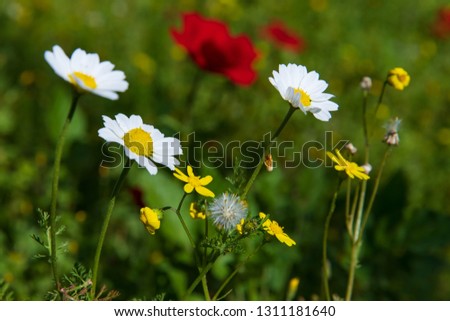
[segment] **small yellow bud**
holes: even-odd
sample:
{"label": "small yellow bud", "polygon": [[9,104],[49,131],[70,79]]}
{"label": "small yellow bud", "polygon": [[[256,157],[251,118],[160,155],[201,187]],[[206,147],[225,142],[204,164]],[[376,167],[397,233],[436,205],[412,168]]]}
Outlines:
{"label": "small yellow bud", "polygon": [[151,209],[147,207],[145,207],[140,209],[140,219],[149,233],[154,236],[156,229],[157,231],[160,227],[160,219],[162,219],[162,212],[159,210],[155,209]]}
{"label": "small yellow bud", "polygon": [[290,279],[288,287],[287,296],[287,300],[293,300],[298,289],[299,283],[300,283],[300,279],[297,277],[293,277],[295,278]]}
{"label": "small yellow bud", "polygon": [[190,208],[189,212],[192,219],[206,219],[206,217],[205,213],[198,208],[198,204],[194,202],[191,202],[190,207]]}

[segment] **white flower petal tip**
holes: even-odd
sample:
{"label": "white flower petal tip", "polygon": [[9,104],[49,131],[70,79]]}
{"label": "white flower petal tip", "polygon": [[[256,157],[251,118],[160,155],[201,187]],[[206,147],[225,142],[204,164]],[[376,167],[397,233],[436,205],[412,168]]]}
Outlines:
{"label": "white flower petal tip", "polygon": [[103,138],[107,142],[114,142],[123,146],[125,154],[128,158],[137,162],[140,167],[146,168],[150,175],[155,175],[158,171],[157,163],[164,165],[173,171],[180,162],[174,157],[182,154],[181,143],[178,139],[170,137],[166,137],[157,129],[150,125],[144,124],[141,117],[137,115],[132,115],[129,117],[123,114],[116,114],[115,120],[103,115],[104,127],[98,130],[99,137]]}
{"label": "white flower petal tip", "polygon": [[77,48],[69,58],[65,53],[57,44],[51,50],[44,53],[44,57],[55,73],[76,88],[79,93],[89,92],[102,97],[112,100],[117,100],[119,96],[116,92],[125,92],[128,88],[128,83],[125,79],[125,74],[121,71],[113,70],[114,65],[108,61],[101,62],[97,53],[86,53],[84,50]]}
{"label": "white flower petal tip", "polygon": [[301,109],[305,113],[310,112],[318,119],[322,121],[328,121],[331,117],[330,111],[334,111],[338,110],[338,105],[330,100],[334,96],[324,92],[329,85],[324,80],[320,80],[318,72],[312,71],[308,72],[305,66],[292,64],[285,65],[280,63],[278,71],[273,70],[273,77],[269,77],[270,82],[279,92],[283,99],[289,102],[292,107]]}

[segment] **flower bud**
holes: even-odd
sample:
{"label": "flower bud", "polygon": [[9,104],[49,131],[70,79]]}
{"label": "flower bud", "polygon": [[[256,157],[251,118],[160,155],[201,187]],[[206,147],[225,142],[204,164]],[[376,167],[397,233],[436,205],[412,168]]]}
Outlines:
{"label": "flower bud", "polygon": [[370,77],[366,76],[364,77],[363,77],[360,83],[361,88],[365,91],[369,91],[371,89],[372,85],[372,81]]}
{"label": "flower bud", "polygon": [[371,173],[372,167],[369,163],[367,163],[361,166],[364,170],[365,174],[369,175],[370,171]]}
{"label": "flower bud", "polygon": [[265,156],[265,160],[264,163],[266,167],[266,169],[268,172],[272,172],[273,170],[273,159],[271,154],[269,154]]}
{"label": "flower bud", "polygon": [[386,129],[387,131],[385,136],[384,137],[383,141],[387,144],[391,146],[397,146],[399,143],[398,127],[401,121],[401,120],[396,117],[396,118],[392,120],[387,124]]}
{"label": "flower bud", "polygon": [[350,142],[346,144],[345,147],[350,153],[351,154],[353,155],[356,154],[357,150],[357,148]]}
{"label": "flower bud", "polygon": [[206,215],[205,214],[203,210],[198,208],[198,204],[194,202],[191,202],[189,212],[192,219],[206,219]]}
{"label": "flower bud", "polygon": [[160,210],[156,209],[151,209],[147,207],[145,207],[140,209],[140,219],[149,233],[154,236],[156,229],[157,231],[160,227],[160,219],[162,219],[163,215],[163,214]]}

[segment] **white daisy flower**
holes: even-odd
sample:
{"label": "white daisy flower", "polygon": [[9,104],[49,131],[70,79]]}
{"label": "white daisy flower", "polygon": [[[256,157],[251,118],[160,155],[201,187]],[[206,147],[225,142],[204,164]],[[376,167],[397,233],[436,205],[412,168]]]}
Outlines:
{"label": "white daisy flower", "polygon": [[125,75],[122,71],[114,70],[114,66],[111,62],[107,61],[100,62],[98,54],[94,53],[87,53],[81,49],[76,49],[70,59],[59,46],[55,45],[52,51],[46,51],[44,55],[45,59],[55,72],[59,76],[71,84],[80,92],[90,92],[103,97],[113,100],[117,100],[119,95],[115,92],[125,92],[128,88],[128,83],[125,79]]}
{"label": "white daisy flower", "polygon": [[323,92],[329,85],[323,80],[319,80],[319,75],[316,71],[307,72],[306,67],[300,65],[290,64],[287,65],[279,64],[279,71],[273,71],[273,77],[268,77],[271,83],[280,93],[284,100],[287,100],[294,108],[299,108],[305,113],[310,112],[318,119],[322,121],[328,121],[331,117],[330,111],[335,111],[339,108],[337,104],[329,100],[333,95]]}
{"label": "white daisy flower", "polygon": [[103,115],[104,128],[99,129],[98,133],[100,137],[104,139],[108,142],[115,142],[123,146],[126,156],[135,161],[141,166],[145,167],[151,175],[157,174],[157,167],[154,162],[165,165],[173,171],[176,165],[179,165],[179,161],[173,156],[182,154],[181,144],[178,139],[171,137],[166,137],[157,129],[150,125],[144,124],[142,118],[136,115],[131,115],[129,118],[123,114],[116,114],[115,120]]}
{"label": "white daisy flower", "polygon": [[245,219],[247,215],[247,206],[238,196],[233,194],[224,193],[219,197],[214,199],[213,203],[209,207],[210,214],[214,221],[212,222],[216,225],[223,228],[228,231],[235,230],[237,225],[240,223],[241,219]]}

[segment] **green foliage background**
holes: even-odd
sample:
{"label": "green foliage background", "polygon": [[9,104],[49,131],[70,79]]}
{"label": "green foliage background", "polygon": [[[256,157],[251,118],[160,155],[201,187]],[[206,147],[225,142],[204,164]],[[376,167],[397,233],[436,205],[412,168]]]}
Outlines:
{"label": "green foliage background", "polygon": [[[296,113],[281,135],[280,140],[293,140],[298,152],[303,143],[312,140],[324,143],[326,131],[333,131],[333,140],[347,139],[362,147],[360,78],[367,75],[375,81],[369,101],[373,108],[388,70],[399,65],[411,74],[411,85],[402,92],[388,88],[378,119],[372,149],[373,160],[379,159],[382,151],[383,123],[395,115],[403,119],[400,130],[401,144],[390,157],[364,240],[353,298],[361,300],[446,300],[450,298],[450,185],[449,180],[450,108],[450,42],[434,38],[430,30],[438,9],[447,3],[443,0],[420,1],[413,4],[407,1],[356,0],[344,1],[313,0],[245,1],[230,0],[212,1],[161,1],[137,0],[87,1],[16,0],[0,2],[0,275],[17,300],[42,300],[53,285],[48,262],[32,258],[41,250],[29,235],[40,233],[37,208],[49,208],[54,146],[70,103],[70,86],[55,75],[44,59],[44,52],[57,43],[69,54],[77,48],[99,53],[101,59],[110,61],[126,74],[130,87],[116,102],[89,95],[83,96],[70,129],[63,160],[59,204],[61,223],[67,227],[60,241],[66,241],[68,252],[60,256],[61,270],[66,274],[77,261],[90,268],[107,200],[120,169],[106,170],[100,168],[102,142],[96,131],[102,126],[101,115],[138,114],[167,135],[180,134],[182,139],[195,130],[195,138],[203,142],[214,140],[222,142],[257,140],[280,124],[287,107],[267,79],[280,63],[297,63],[319,72],[340,107],[329,123],[319,122],[310,115]],[[275,242],[257,254],[233,280],[229,300],[284,300],[289,279],[297,276],[301,280],[296,298],[312,299],[320,295],[321,243],[323,224],[337,175],[331,168],[298,166],[294,168],[279,168],[259,176],[249,198],[250,211],[271,213],[297,243],[292,249]],[[166,299],[178,299],[196,275],[189,244],[175,216],[166,215],[160,231],[152,238],[148,235],[139,220],[139,211],[128,190],[135,186],[143,190],[145,203],[150,207],[175,206],[182,195],[182,184],[165,168],[152,178],[142,169],[133,168],[115,209],[103,252],[100,282],[121,293],[120,300],[151,299],[164,292]],[[201,72],[171,39],[169,29],[180,26],[180,12],[197,11],[228,23],[233,33],[247,33],[261,54],[256,66],[259,76],[254,85],[244,88],[232,86],[222,77]],[[344,293],[348,263],[348,238],[345,232],[342,194],[332,223],[329,241],[329,257],[332,269],[331,290],[340,295]],[[281,20],[305,38],[308,48],[297,55],[279,49],[261,36],[260,29],[272,20]],[[238,258],[230,256],[220,261],[212,273],[210,284],[213,289],[233,270]],[[218,194],[231,186],[224,178],[233,174],[230,168],[209,168],[204,166],[201,173],[214,175],[213,190]],[[185,105],[195,77],[200,77],[194,104]],[[200,230],[199,223],[190,221],[191,228]],[[323,149],[316,154],[324,158]]]}

